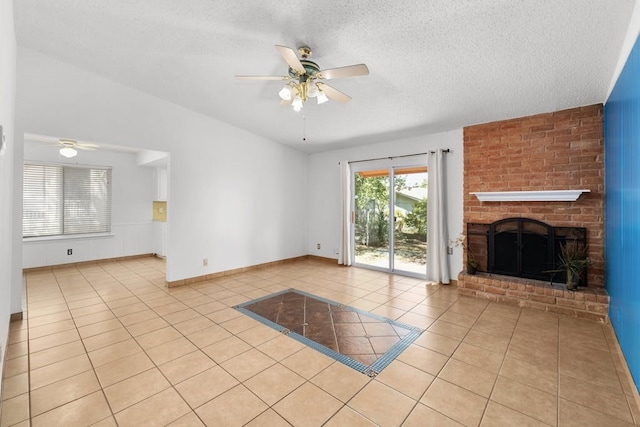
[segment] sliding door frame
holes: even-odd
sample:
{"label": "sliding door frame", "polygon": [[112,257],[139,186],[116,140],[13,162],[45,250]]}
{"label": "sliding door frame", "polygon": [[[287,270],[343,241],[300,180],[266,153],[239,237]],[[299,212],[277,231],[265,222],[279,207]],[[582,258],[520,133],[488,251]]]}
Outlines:
{"label": "sliding door frame", "polygon": [[[424,274],[403,270],[396,270],[394,265],[395,249],[395,169],[426,166],[428,158],[426,154],[412,156],[405,156],[401,157],[357,162],[351,162],[351,200],[352,211],[351,246],[353,265],[358,267],[422,279],[426,279],[426,264]],[[366,264],[356,262],[355,252],[356,248],[355,243],[355,174],[359,172],[377,170],[383,169],[388,170],[389,184],[389,204],[388,208],[389,212],[388,237],[389,264],[387,268]]]}

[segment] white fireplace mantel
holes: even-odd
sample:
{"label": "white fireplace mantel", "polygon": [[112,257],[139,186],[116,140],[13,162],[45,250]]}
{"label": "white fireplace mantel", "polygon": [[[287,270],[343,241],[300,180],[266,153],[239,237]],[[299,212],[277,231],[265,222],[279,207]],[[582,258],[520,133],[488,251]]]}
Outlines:
{"label": "white fireplace mantel", "polygon": [[589,193],[590,189],[581,189],[579,190],[554,190],[532,191],[509,191],[487,192],[471,192],[470,194],[475,195],[479,201],[484,202],[518,201],[576,201],[582,193]]}

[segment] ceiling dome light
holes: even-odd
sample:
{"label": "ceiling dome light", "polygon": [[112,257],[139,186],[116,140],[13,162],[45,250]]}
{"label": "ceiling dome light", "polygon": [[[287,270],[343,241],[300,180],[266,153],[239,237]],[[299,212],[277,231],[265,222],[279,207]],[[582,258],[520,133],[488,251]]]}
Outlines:
{"label": "ceiling dome light", "polygon": [[78,151],[73,148],[69,147],[64,147],[59,150],[59,154],[67,158],[72,158],[76,156]]}
{"label": "ceiling dome light", "polygon": [[279,92],[279,95],[281,99],[287,101],[291,100],[292,93],[291,89],[289,85],[285,85]]}

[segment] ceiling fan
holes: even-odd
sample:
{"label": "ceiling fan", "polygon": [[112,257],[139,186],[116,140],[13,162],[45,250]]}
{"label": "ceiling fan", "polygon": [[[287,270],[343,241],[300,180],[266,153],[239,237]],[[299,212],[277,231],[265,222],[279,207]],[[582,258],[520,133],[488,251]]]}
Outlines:
{"label": "ceiling fan", "polygon": [[69,158],[75,157],[77,154],[77,150],[94,151],[99,147],[97,144],[91,143],[82,143],[74,140],[64,139],[59,139],[58,142],[61,146],[59,153],[63,156]]}
{"label": "ceiling fan", "polygon": [[60,155],[69,158],[75,157],[77,154],[77,150],[94,151],[100,146],[93,143],[86,143],[71,139],[57,138],[43,135],[29,134],[25,134],[26,139],[37,142],[41,142],[52,145],[58,146]]}
{"label": "ceiling fan", "polygon": [[304,102],[311,98],[316,98],[319,105],[330,100],[342,103],[350,102],[351,97],[329,85],[324,82],[325,80],[368,75],[369,71],[365,64],[359,64],[323,70],[315,63],[308,59],[312,53],[311,47],[305,46],[298,48],[300,60],[292,48],[276,45],[277,50],[289,66],[288,76],[272,76],[236,75],[235,78],[239,80],[267,80],[288,81],[279,92],[282,105],[291,105],[295,111],[301,111]]}

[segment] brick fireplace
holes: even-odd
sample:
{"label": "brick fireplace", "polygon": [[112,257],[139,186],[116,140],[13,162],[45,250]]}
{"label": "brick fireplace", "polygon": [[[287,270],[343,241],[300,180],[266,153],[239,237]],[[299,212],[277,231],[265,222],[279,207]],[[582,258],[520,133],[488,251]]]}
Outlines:
{"label": "brick fireplace", "polygon": [[[604,289],[604,167],[603,113],[601,103],[588,106],[555,112],[471,126],[464,128],[464,231],[469,223],[491,223],[508,218],[529,218],[556,227],[585,228],[591,263],[587,277],[588,286],[572,293],[562,285],[537,280],[484,273],[472,276],[462,272],[459,276],[458,284],[461,294],[489,299],[508,303],[605,321],[608,307],[608,298]],[[576,201],[516,201],[480,202],[472,192],[489,192],[563,190],[587,189],[591,192],[582,194]]]}

